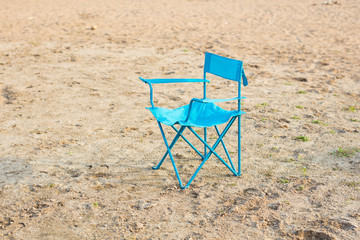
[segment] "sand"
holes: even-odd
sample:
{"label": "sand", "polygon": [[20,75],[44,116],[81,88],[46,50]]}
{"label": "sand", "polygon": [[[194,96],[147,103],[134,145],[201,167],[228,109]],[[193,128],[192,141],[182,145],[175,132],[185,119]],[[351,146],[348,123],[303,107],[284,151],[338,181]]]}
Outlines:
{"label": "sand", "polygon": [[[98,0],[90,1],[0,0],[0,238],[5,239],[360,239],[360,120],[360,6],[356,0],[325,1],[321,0],[287,1],[283,0],[230,1],[226,0],[166,0],[132,1]],[[243,88],[243,110],[248,113],[242,117],[242,176],[234,177],[214,156],[207,162],[188,190],[180,190],[169,158],[157,172],[150,169],[162,156],[165,150],[157,125],[149,111],[149,88],[137,78],[172,77],[201,78],[205,52],[211,52],[243,61],[250,85]],[[201,97],[201,85],[177,84],[155,87],[156,105],[175,107],[187,104],[192,97]],[[185,182],[199,162],[195,154],[180,141],[174,152],[181,176]],[[236,97],[236,85],[214,78],[208,88],[210,97]],[[225,140],[232,156],[236,160],[236,128],[231,130]],[[225,103],[223,107],[233,110],[237,104]],[[171,140],[174,132],[167,127],[165,131]],[[211,129],[209,142],[214,141],[216,133]]]}

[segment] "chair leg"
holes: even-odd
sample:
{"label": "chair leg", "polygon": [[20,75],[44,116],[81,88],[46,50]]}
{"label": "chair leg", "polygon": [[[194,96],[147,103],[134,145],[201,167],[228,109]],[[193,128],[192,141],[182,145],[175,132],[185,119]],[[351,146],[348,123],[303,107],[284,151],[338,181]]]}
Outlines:
{"label": "chair leg", "polygon": [[[204,141],[207,142],[207,129],[208,128],[204,127]],[[207,148],[205,144],[204,145],[204,157],[201,159],[204,160],[206,155],[207,155]]]}
{"label": "chair leg", "polygon": [[[230,128],[235,120],[236,120],[236,117],[233,117],[228,123],[226,127],[224,129],[222,133],[219,137],[217,141],[215,143],[212,148],[206,143],[201,138],[191,127],[188,127],[193,133],[202,143],[210,149],[213,149],[213,151],[210,151],[205,158],[206,159],[210,157],[213,153],[224,136]],[[237,173],[234,169],[236,168],[231,169],[231,168],[220,156],[220,158],[218,157],[219,155],[216,156],[220,159],[219,160],[223,162],[225,166],[227,166],[237,177]]]}
{"label": "chair leg", "polygon": [[[182,184],[177,168],[171,152],[171,150],[170,146],[169,146],[163,130],[162,126],[160,122],[158,122],[159,127],[165,144],[167,149],[167,153],[168,153],[172,163],[174,170],[180,186],[182,189],[185,188]],[[172,145],[171,147],[173,147],[176,142],[179,138],[182,133],[185,129],[185,128],[187,128],[182,126],[177,134],[173,140],[171,144]],[[163,158],[158,165],[158,167],[160,167],[165,158]]]}
{"label": "chair leg", "polygon": [[239,115],[238,118],[238,176],[242,175],[241,174],[241,115]]}
{"label": "chair leg", "polygon": [[[226,154],[229,161],[233,170],[236,171],[230,156],[228,151],[223,140],[221,138],[221,141],[220,141]],[[217,126],[214,126],[216,131],[218,135],[218,137],[220,137],[220,133]]]}
{"label": "chair leg", "polygon": [[235,118],[233,118],[229,123],[213,146],[214,147],[212,147],[205,142],[204,141],[191,127],[188,127],[189,130],[208,148],[209,148],[210,152],[206,155],[205,160],[206,161],[213,153],[231,172],[236,176],[237,176],[237,172],[235,171],[215,152],[216,147],[217,147],[221,140],[227,132],[233,122],[234,122]]}
{"label": "chair leg", "polygon": [[[204,155],[201,154],[199,150],[197,150],[195,146],[188,141],[183,135],[184,134],[180,133],[180,137],[184,139],[186,143],[188,143],[196,152],[202,159],[204,159]],[[156,170],[160,168],[163,162],[166,158],[168,154],[168,151],[166,151],[159,163],[155,166],[152,167],[152,169]],[[171,150],[177,141],[179,139],[174,138],[169,147],[170,149]],[[171,126],[177,134],[180,131],[173,126]]]}
{"label": "chair leg", "polygon": [[[230,128],[233,123],[236,119],[234,116],[229,122],[220,135],[220,133],[217,127],[215,128],[219,137],[212,147],[205,141],[206,135],[206,131],[204,128],[204,140],[190,127],[181,126],[179,130],[173,127],[177,133],[170,145],[169,145],[162,127],[161,123],[159,121],[158,123],[165,145],[167,150],[163,157],[158,164],[158,165],[153,167],[153,169],[158,169],[162,164],[167,156],[169,155],[177,178],[181,189],[188,188],[199,172],[205,163],[210,157],[213,153],[235,176],[239,176],[241,173],[240,167],[241,161],[241,157],[240,153],[241,149],[241,144],[240,140],[241,140],[240,128],[239,128],[238,141],[238,173],[233,165],[224,143],[223,138]],[[172,154],[171,150],[180,137],[181,137],[192,147],[196,150],[202,158],[202,161],[190,179],[185,186],[183,186]],[[204,145],[205,150],[204,151],[206,154],[203,156],[182,134],[187,127]],[[224,161],[215,150],[220,143],[222,143],[227,155],[230,162],[231,166]],[[238,128],[240,125],[240,117],[238,117]],[[207,154],[207,147],[210,150]]]}
{"label": "chair leg", "polygon": [[[212,147],[205,142],[191,127],[187,127],[205,146],[205,147],[209,149],[209,153],[206,155],[204,159],[198,167],[186,185],[183,187],[181,188],[188,188],[189,186],[195,178],[198,173],[201,169],[207,160],[208,160],[212,153],[217,156],[222,163],[226,166],[227,166],[230,171],[236,176],[237,176],[237,173],[215,152],[215,149],[223,137],[226,133],[228,129],[227,130],[225,129],[216,142]],[[234,120],[233,118],[232,123]]]}
{"label": "chair leg", "polygon": [[[156,170],[160,168],[163,162],[166,158],[169,152],[168,150],[167,150],[164,155],[160,161],[157,165],[152,167],[152,169]],[[169,147],[170,149],[171,150],[177,141],[179,137],[180,136],[182,136],[181,132],[180,135],[179,132],[180,131],[176,130],[177,134],[174,138]],[[163,130],[160,122],[158,122],[159,126],[160,126],[160,130],[164,138],[165,134],[163,134]],[[179,134],[179,136],[177,135]]]}
{"label": "chair leg", "polygon": [[[200,153],[200,151],[196,149],[196,147],[192,144],[191,144],[189,140],[186,139],[183,135],[184,134],[180,134],[180,137],[187,143],[188,143],[189,146],[193,148],[196,153],[203,159],[204,159],[204,155]],[[179,130],[174,127],[174,126],[170,126],[174,129],[174,131],[178,132]],[[167,151],[164,156],[164,159],[167,155]],[[170,149],[172,149],[172,147],[170,144]]]}

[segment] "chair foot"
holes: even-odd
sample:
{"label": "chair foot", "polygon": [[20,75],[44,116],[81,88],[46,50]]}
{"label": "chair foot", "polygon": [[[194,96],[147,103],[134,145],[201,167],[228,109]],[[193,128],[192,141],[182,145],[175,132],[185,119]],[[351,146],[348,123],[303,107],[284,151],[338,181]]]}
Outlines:
{"label": "chair foot", "polygon": [[157,170],[161,167],[155,166],[153,166],[152,168],[153,170]]}
{"label": "chair foot", "polygon": [[180,186],[181,189],[188,189],[190,187],[186,185],[187,186]]}

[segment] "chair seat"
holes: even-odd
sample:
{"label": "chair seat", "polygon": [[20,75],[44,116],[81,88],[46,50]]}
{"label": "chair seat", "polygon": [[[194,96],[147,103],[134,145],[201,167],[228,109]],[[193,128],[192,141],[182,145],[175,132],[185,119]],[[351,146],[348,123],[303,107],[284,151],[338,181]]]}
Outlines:
{"label": "chair seat", "polygon": [[222,124],[228,122],[231,117],[238,116],[246,112],[240,111],[231,111],[225,110],[213,103],[193,102],[191,109],[190,116],[186,122],[187,116],[188,118],[190,104],[174,109],[161,108],[157,107],[150,107],[148,108],[157,120],[162,123],[166,125],[171,126],[175,124],[180,124],[181,126],[200,127],[210,127],[216,125]]}

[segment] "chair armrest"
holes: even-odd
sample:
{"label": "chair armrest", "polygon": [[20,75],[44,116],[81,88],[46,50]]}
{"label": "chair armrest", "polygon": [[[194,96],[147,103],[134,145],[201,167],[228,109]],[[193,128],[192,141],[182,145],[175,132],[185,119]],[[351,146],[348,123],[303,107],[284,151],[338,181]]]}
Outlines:
{"label": "chair armrest", "polygon": [[183,83],[202,82],[210,82],[209,80],[203,79],[146,79],[139,77],[140,80],[149,85],[150,89],[150,102],[152,107],[154,107],[153,98],[153,91],[152,84],[172,83]]}
{"label": "chair armrest", "polygon": [[172,83],[188,83],[201,82],[205,82],[209,83],[211,81],[204,79],[170,79],[146,79],[139,77],[139,79],[146,83],[151,84],[155,84]]}
{"label": "chair armrest", "polygon": [[205,98],[207,99],[201,99],[200,102],[207,103],[212,103],[223,102],[237,100],[244,99],[247,97],[234,97],[236,98],[222,99],[211,99]]}
{"label": "chair armrest", "polygon": [[148,84],[150,88],[150,103],[152,107],[154,107],[153,98],[153,89],[152,84],[145,79],[144,79],[140,77],[138,78],[143,81],[143,82]]}

